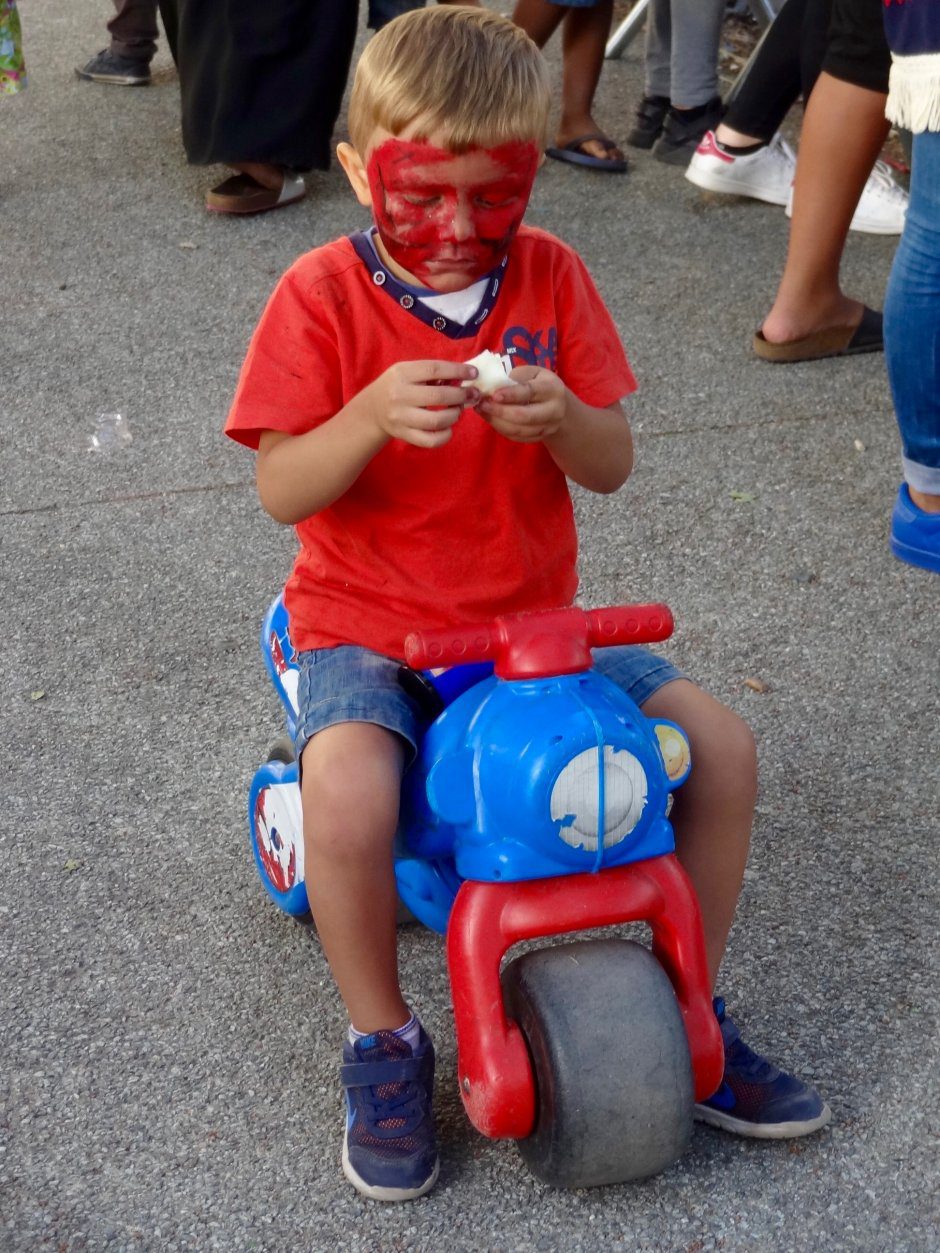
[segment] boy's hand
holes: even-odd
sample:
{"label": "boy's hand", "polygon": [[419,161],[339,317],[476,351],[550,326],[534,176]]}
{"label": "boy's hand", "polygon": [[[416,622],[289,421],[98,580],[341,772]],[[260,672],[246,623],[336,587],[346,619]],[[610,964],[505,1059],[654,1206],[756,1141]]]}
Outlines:
{"label": "boy's hand", "polygon": [[501,387],[487,400],[476,406],[477,412],[486,419],[497,432],[513,441],[526,443],[543,441],[552,437],[561,429],[567,409],[568,391],[561,379],[551,371],[537,366],[526,365],[513,369],[510,376],[514,385]]}
{"label": "boy's hand", "polygon": [[461,380],[471,380],[477,376],[477,368],[461,363],[426,360],[397,363],[390,367],[361,394],[368,400],[370,412],[375,422],[385,434],[419,447],[432,448],[441,446],[450,440],[452,431],[464,408],[472,406],[480,399],[480,392],[475,388],[459,386]]}

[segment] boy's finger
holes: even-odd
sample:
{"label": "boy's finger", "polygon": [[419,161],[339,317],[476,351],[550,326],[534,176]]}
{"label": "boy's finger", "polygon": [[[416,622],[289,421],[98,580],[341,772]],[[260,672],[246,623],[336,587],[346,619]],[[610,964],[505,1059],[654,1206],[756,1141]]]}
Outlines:
{"label": "boy's finger", "polygon": [[469,380],[477,377],[478,372],[475,366],[459,362],[447,362],[436,360],[409,363],[409,376],[413,382],[432,382],[442,380]]}
{"label": "boy's finger", "polygon": [[437,431],[451,428],[459,419],[464,411],[458,406],[452,406],[432,409],[421,407],[416,407],[407,413],[404,420],[407,425],[425,431]]}
{"label": "boy's finger", "polygon": [[514,385],[501,387],[491,396],[491,400],[497,404],[506,405],[528,406],[532,405],[535,399],[535,389],[533,383],[527,380],[514,380]]}
{"label": "boy's finger", "polygon": [[476,388],[464,388],[457,386],[440,385],[436,387],[426,387],[422,389],[423,394],[416,398],[415,403],[423,407],[432,407],[436,406],[447,407],[454,406],[465,407],[473,404],[480,394]]}

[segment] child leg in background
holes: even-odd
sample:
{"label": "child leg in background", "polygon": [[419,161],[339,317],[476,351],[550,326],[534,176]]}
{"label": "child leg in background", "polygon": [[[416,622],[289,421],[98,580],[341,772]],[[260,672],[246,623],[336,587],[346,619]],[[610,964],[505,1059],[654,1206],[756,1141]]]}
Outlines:
{"label": "child leg in background", "polygon": [[[745,869],[757,789],[757,762],[753,735],[738,716],[690,682],[680,678],[660,686],[641,706],[645,715],[673,720],[687,732],[694,766],[687,782],[677,791],[671,816],[675,834],[677,856],[693,883],[701,908],[709,973],[713,987],[734,915]],[[734,1133],[761,1138],[786,1138],[808,1134],[828,1124],[832,1113],[814,1089],[752,1051],[740,1037],[720,998],[714,1002],[725,1046],[724,1082],[712,1098],[696,1106],[696,1118]]]}
{"label": "child leg in background", "polygon": [[636,123],[627,140],[633,146],[652,149],[656,158],[669,164],[686,165],[704,134],[719,123],[721,103],[718,87],[718,49],[725,8],[725,0],[652,0],[647,25],[645,91],[637,111]]}
{"label": "child leg in background", "polygon": [[599,128],[593,116],[593,104],[603,65],[605,47],[612,21],[613,0],[583,0],[576,4],[556,3],[552,0],[518,0],[512,19],[542,49],[563,21],[563,76],[562,101],[555,146],[547,150],[553,158],[612,172],[625,172],[626,166],[622,152]]}
{"label": "child leg in background", "polygon": [[342,1082],[346,1093],[347,1115],[343,1149],[343,1172],[360,1192],[375,1200],[400,1201],[424,1195],[437,1180],[438,1162],[432,1110],[434,1047],[402,997],[398,975],[396,915],[397,897],[393,864],[393,845],[398,819],[402,772],[417,740],[418,711],[397,682],[398,663],[360,648],[347,647],[300,654],[300,723],[298,734],[304,828],[305,879],[311,908],[325,955],[350,1018],[349,1034],[343,1048]]}
{"label": "child leg in background", "polygon": [[884,329],[886,360],[902,442],[904,479],[892,517],[891,546],[897,558],[940,574],[940,132],[925,132],[914,135],[910,205],[904,230],[891,272],[885,304]]}

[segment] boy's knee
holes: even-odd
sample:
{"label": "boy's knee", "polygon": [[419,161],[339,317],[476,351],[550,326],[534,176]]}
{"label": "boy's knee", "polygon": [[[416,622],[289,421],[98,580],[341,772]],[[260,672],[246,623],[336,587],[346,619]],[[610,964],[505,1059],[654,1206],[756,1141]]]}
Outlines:
{"label": "boy's knee", "polygon": [[332,858],[357,859],[392,841],[398,822],[402,755],[396,743],[388,744],[394,737],[378,728],[363,724],[365,731],[334,737],[335,743],[326,742],[326,732],[309,742],[303,753],[302,795],[305,841],[319,852]]}
{"label": "boy's knee", "polygon": [[756,797],[757,783],[757,749],[754,735],[748,723],[730,709],[719,705],[707,733],[692,742],[693,777],[697,766],[701,773],[707,773],[715,783],[723,783],[743,796]]}

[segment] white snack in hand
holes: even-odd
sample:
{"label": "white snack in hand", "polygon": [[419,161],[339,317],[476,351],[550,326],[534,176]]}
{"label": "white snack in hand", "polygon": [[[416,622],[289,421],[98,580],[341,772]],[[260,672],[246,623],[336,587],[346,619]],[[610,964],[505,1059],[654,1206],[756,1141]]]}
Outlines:
{"label": "white snack in hand", "polygon": [[476,367],[478,374],[476,378],[471,380],[462,380],[461,385],[465,387],[475,387],[485,396],[490,396],[501,387],[513,383],[505,369],[500,355],[489,350],[485,350],[464,364]]}

